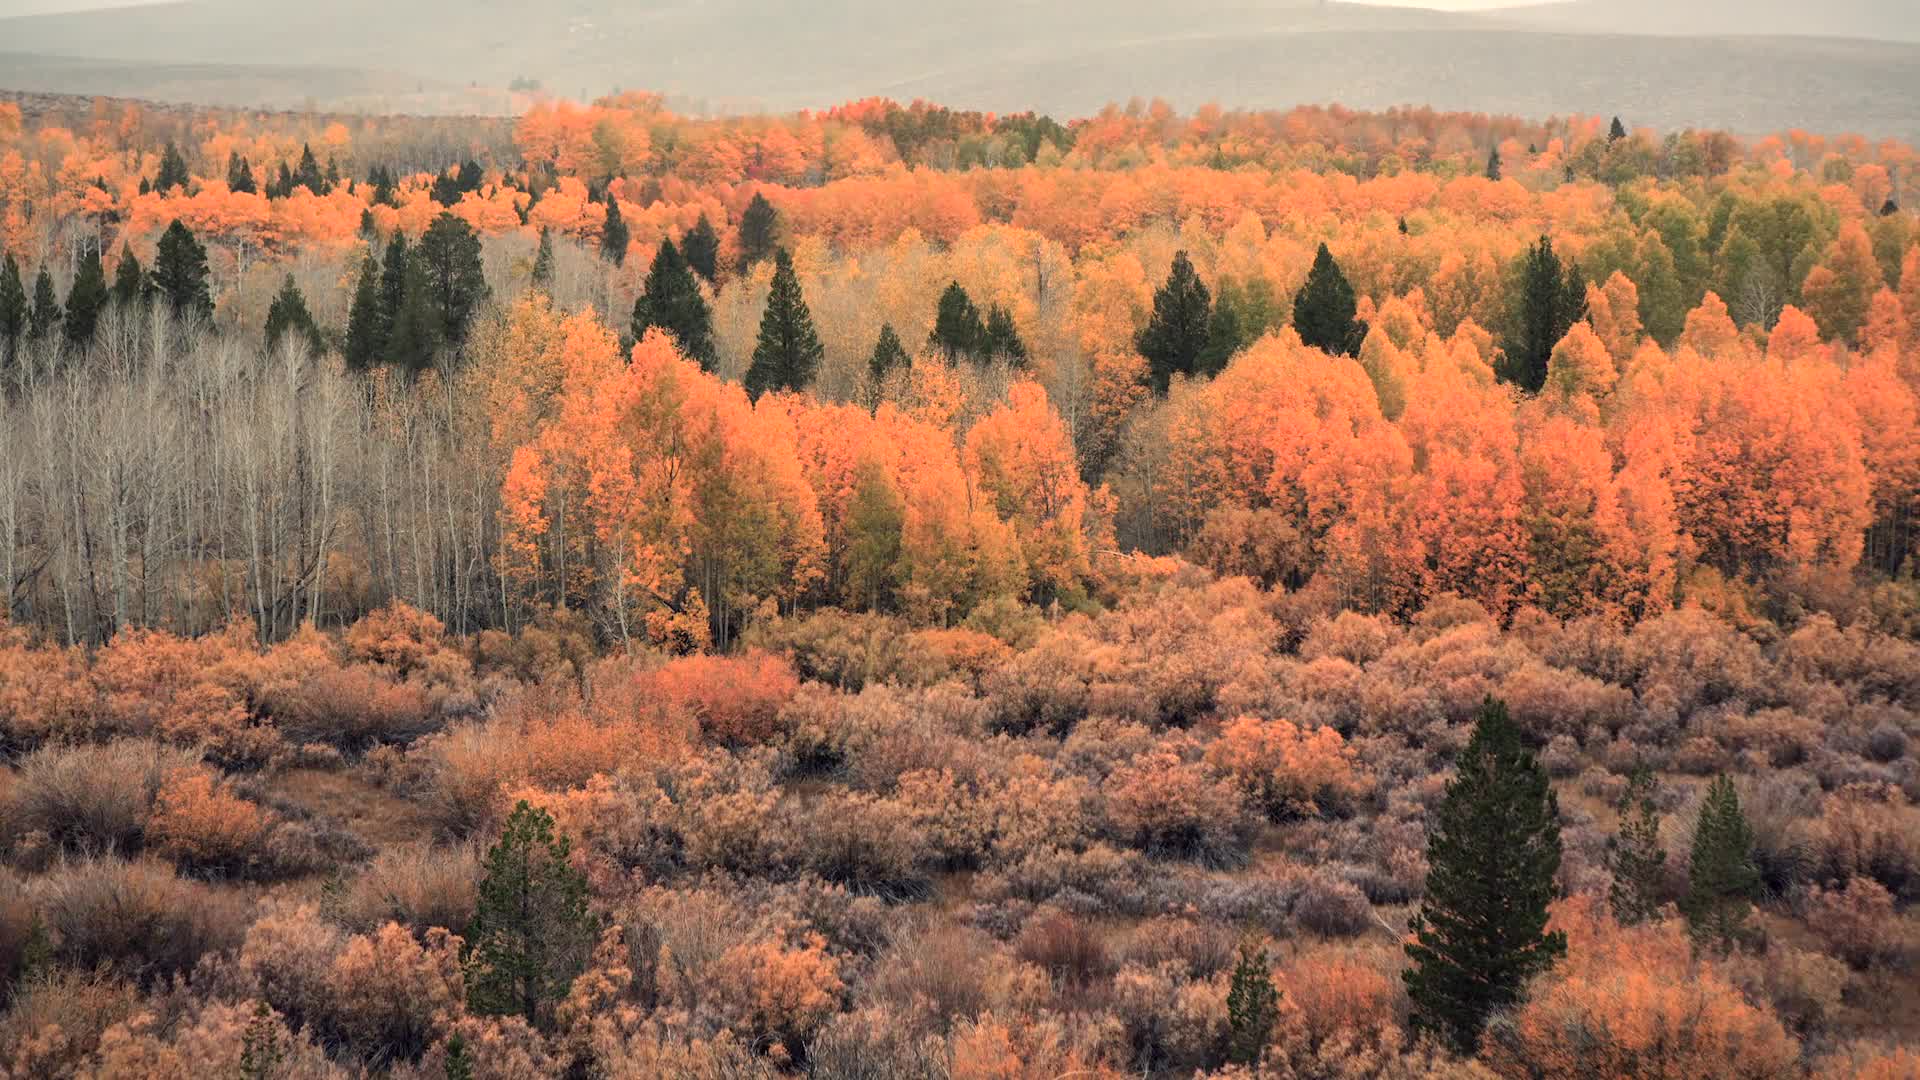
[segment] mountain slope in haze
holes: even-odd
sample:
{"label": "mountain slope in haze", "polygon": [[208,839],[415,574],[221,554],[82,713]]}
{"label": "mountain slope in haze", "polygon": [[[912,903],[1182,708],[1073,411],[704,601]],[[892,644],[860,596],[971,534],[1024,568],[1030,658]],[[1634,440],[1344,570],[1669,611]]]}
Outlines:
{"label": "mountain slope in haze", "polygon": [[[268,59],[282,71],[275,103],[306,98],[337,107],[337,72],[349,68],[398,73],[448,87],[500,87],[517,78],[536,78],[557,95],[592,97],[617,88],[647,88],[720,109],[820,107],[874,94],[934,99],[956,107],[1082,115],[1129,96],[1161,96],[1187,108],[1208,101],[1248,108],[1331,102],[1374,108],[1406,103],[1526,115],[1614,113],[1660,127],[1711,126],[1752,133],[1794,126],[1902,137],[1920,136],[1920,46],[1830,39],[1684,38],[1544,32],[1543,18],[1575,19],[1597,1],[1482,16],[1301,0],[1191,0],[1172,14],[1163,0],[981,0],[966,4],[912,5],[886,0],[810,5],[777,0],[558,0],[535,13],[511,0],[342,0],[322,6],[281,0],[189,0],[149,7],[0,21],[0,43],[43,57],[34,65],[0,63],[0,86],[60,72],[52,56],[114,59],[112,92],[145,97],[126,64],[246,65],[234,88],[251,85]],[[15,87],[89,93],[84,65],[54,84]],[[332,71],[314,92],[303,92],[308,68]],[[1603,0],[1616,15],[1649,0]],[[1832,0],[1839,5],[1908,2],[1904,0]]]}
{"label": "mountain slope in haze", "polygon": [[1841,37],[1883,41],[1920,42],[1920,3],[1915,0],[1564,0],[1501,13],[1503,17],[1546,28],[1569,31],[1629,34]]}

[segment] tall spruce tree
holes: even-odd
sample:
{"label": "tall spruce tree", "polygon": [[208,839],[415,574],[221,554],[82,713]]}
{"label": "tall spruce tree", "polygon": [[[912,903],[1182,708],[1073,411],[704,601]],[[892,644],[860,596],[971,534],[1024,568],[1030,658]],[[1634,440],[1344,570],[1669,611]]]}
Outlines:
{"label": "tall spruce tree", "polygon": [[414,377],[435,365],[442,343],[443,316],[436,308],[424,260],[410,257],[404,260],[402,296],[393,317],[385,345],[387,362]]}
{"label": "tall spruce tree", "polygon": [[1224,292],[1216,301],[1208,324],[1207,341],[1196,360],[1195,376],[1212,378],[1224,370],[1232,358],[1247,342],[1236,306]]}
{"label": "tall spruce tree", "polygon": [[621,214],[618,199],[609,193],[606,200],[607,209],[601,236],[601,253],[603,257],[617,267],[624,265],[631,234]]}
{"label": "tall spruce tree", "polygon": [[551,289],[554,271],[554,254],[551,229],[543,226],[540,233],[536,255],[531,269],[531,284],[533,288],[544,291]]}
{"label": "tall spruce tree", "polygon": [[303,144],[301,157],[292,178],[293,187],[305,187],[311,193],[317,195],[328,195],[329,189],[309,144]]}
{"label": "tall spruce tree", "polygon": [[1280,996],[1273,984],[1266,950],[1251,939],[1242,943],[1230,984],[1227,1000],[1228,1018],[1228,1060],[1234,1064],[1255,1065],[1259,1063],[1278,1018]]}
{"label": "tall spruce tree", "polygon": [[570,865],[571,839],[555,833],[551,816],[521,800],[507,820],[501,837],[485,857],[474,918],[467,931],[465,947],[469,1006],[476,1012],[489,1015],[518,1015],[535,1027],[543,1027],[553,1004],[563,997],[590,957],[595,935],[594,920],[588,909],[586,877]]}
{"label": "tall spruce tree", "polygon": [[671,239],[662,242],[649,269],[643,293],[636,302],[631,323],[632,336],[638,341],[650,327],[658,327],[668,332],[675,340],[682,354],[697,361],[703,370],[712,371],[717,359],[712,333],[711,313],[699,289],[697,279]]}
{"label": "tall spruce tree", "polygon": [[1486,179],[1499,182],[1503,177],[1503,162],[1497,146],[1490,150],[1485,172]]}
{"label": "tall spruce tree", "polygon": [[1017,327],[1009,310],[999,304],[990,307],[983,334],[984,355],[987,361],[1004,360],[1012,366],[1024,367],[1030,359],[1026,345],[1019,336]]}
{"label": "tall spruce tree", "polygon": [[1368,326],[1356,318],[1357,302],[1355,291],[1324,242],[1319,247],[1307,278],[1295,299],[1293,316],[1295,329],[1304,343],[1335,355],[1357,356],[1367,334]]}
{"label": "tall spruce tree", "polygon": [[882,326],[869,360],[869,376],[876,392],[892,371],[905,369],[911,365],[911,358],[890,322]]}
{"label": "tall spruce tree", "polygon": [[303,294],[290,273],[285,276],[282,287],[270,305],[264,331],[266,347],[273,351],[288,334],[298,335],[307,345],[315,356],[325,351],[325,338],[312,316]]}
{"label": "tall spruce tree", "polygon": [[0,363],[12,364],[20,341],[28,331],[30,310],[28,297],[18,263],[12,253],[8,252],[0,263]]}
{"label": "tall spruce tree", "polygon": [[954,280],[943,292],[938,302],[935,321],[929,336],[929,345],[943,353],[949,361],[956,362],[962,359],[979,360],[985,355],[987,344],[987,329],[978,309],[961,285]]}
{"label": "tall spruce tree", "polygon": [[227,185],[230,191],[240,194],[258,194],[258,188],[248,160],[236,152],[230,152],[227,170]]}
{"label": "tall spruce tree", "polygon": [[404,303],[410,266],[413,260],[413,253],[403,232],[397,228],[390,238],[381,262],[380,297],[380,339],[383,351],[401,307]]}
{"label": "tall spruce tree", "polygon": [[738,240],[740,251],[739,272],[745,275],[754,265],[773,255],[776,249],[778,226],[778,211],[757,191],[742,216],[738,229]]}
{"label": "tall spruce tree", "polygon": [[482,262],[482,249],[479,236],[465,220],[449,212],[442,212],[424,234],[413,256],[424,277],[432,310],[437,320],[436,336],[451,348],[457,348],[464,342],[472,318],[489,293]]}
{"label": "tall spruce tree", "polygon": [[708,216],[703,212],[694,226],[684,236],[681,243],[682,253],[690,267],[710,284],[715,282],[718,270],[719,238]]}
{"label": "tall spruce tree", "polygon": [[175,143],[170,140],[165,145],[158,173],[153,184],[153,191],[165,194],[177,187],[183,189],[191,182],[191,174],[188,166]]}
{"label": "tall spruce tree", "polygon": [[158,294],[165,297],[176,317],[194,314],[209,316],[213,313],[206,249],[190,231],[177,218],[166,229],[159,242],[151,281]]}
{"label": "tall spruce tree", "polygon": [[58,327],[62,318],[62,310],[57,297],[53,278],[50,269],[43,261],[36,276],[28,322],[28,336],[35,341],[46,339]]}
{"label": "tall spruce tree", "polygon": [[1153,310],[1148,323],[1136,336],[1135,347],[1149,362],[1149,382],[1155,394],[1166,395],[1174,375],[1194,376],[1200,371],[1201,357],[1207,346],[1212,313],[1212,297],[1198,276],[1185,250],[1174,255],[1167,280],[1155,291]]}
{"label": "tall spruce tree", "polygon": [[1616,115],[1612,120],[1609,131],[1608,139],[1610,143],[1615,142],[1626,137],[1628,133],[1626,128],[1621,119]]}
{"label": "tall spruce tree", "polygon": [[125,306],[146,300],[146,276],[143,267],[131,249],[130,244],[126,244],[117,262],[112,289],[113,301],[120,305]]}
{"label": "tall spruce tree", "polygon": [[1518,278],[1509,309],[1504,378],[1530,392],[1537,392],[1544,386],[1552,351],[1584,313],[1585,289],[1577,268],[1570,261],[1564,265],[1554,251],[1551,238],[1543,235],[1519,263]]}
{"label": "tall spruce tree", "polygon": [[1687,892],[1680,905],[1696,942],[1726,949],[1738,944],[1748,933],[1747,920],[1762,881],[1753,856],[1753,834],[1739,803],[1738,795],[1730,778],[1723,775],[1711,782],[1693,835]]}
{"label": "tall spruce tree", "polygon": [[77,346],[84,346],[90,343],[94,335],[101,313],[109,302],[110,292],[98,249],[90,244],[78,267],[66,301],[64,329],[68,341]]}
{"label": "tall spruce tree", "polygon": [[1610,905],[1616,918],[1622,925],[1633,926],[1652,920],[1660,911],[1660,884],[1666,856],[1660,842],[1660,814],[1653,799],[1654,783],[1651,771],[1643,765],[1634,770],[1619,808],[1620,821],[1616,835],[1610,839],[1607,860],[1613,879],[1609,895]]}
{"label": "tall spruce tree", "polygon": [[771,391],[801,390],[812,381],[824,353],[788,252],[782,247],[774,252],[775,270],[754,353],[744,380],[747,392],[754,398]]}
{"label": "tall spruce tree", "polygon": [[1557,802],[1545,772],[1525,749],[1504,704],[1488,698],[1429,830],[1425,900],[1411,927],[1416,940],[1405,947],[1412,964],[1404,974],[1416,1028],[1440,1035],[1462,1053],[1474,1052],[1489,1017],[1519,1002],[1529,979],[1550,967],[1567,949],[1564,934],[1545,930],[1562,854]]}
{"label": "tall spruce tree", "polygon": [[382,298],[382,268],[370,249],[360,271],[350,308],[344,348],[345,358],[350,369],[365,370],[383,362],[385,355],[388,321]]}

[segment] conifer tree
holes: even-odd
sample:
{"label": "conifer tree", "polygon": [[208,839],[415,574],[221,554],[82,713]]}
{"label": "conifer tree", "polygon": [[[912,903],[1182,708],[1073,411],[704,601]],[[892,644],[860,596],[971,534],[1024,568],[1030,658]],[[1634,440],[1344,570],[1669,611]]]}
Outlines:
{"label": "conifer tree", "polygon": [[167,299],[175,316],[193,314],[211,316],[213,307],[208,281],[209,276],[206,249],[177,218],[165,231],[159,243],[152,275],[153,287]]}
{"label": "conifer tree", "polygon": [[1135,338],[1135,347],[1149,362],[1149,382],[1155,394],[1166,395],[1175,374],[1191,376],[1197,373],[1208,340],[1212,301],[1211,295],[1196,273],[1186,251],[1178,251],[1174,256],[1167,279],[1155,293],[1153,312],[1147,325]]}
{"label": "conifer tree", "polygon": [[12,364],[20,340],[28,331],[30,310],[28,298],[18,263],[10,251],[0,263],[0,362]]}
{"label": "conifer tree", "polygon": [[382,273],[380,264],[370,250],[360,271],[350,308],[344,350],[348,366],[356,370],[366,370],[384,360],[388,325],[382,301]]}
{"label": "conifer tree", "polygon": [[949,361],[981,358],[986,352],[987,330],[979,311],[961,285],[955,280],[943,292],[938,303],[935,322],[929,336],[929,345],[943,352]]}
{"label": "conifer tree", "polygon": [[715,282],[718,268],[719,238],[708,216],[703,211],[694,227],[683,236],[681,247],[683,256],[692,269],[711,284]]}
{"label": "conifer tree", "polygon": [[256,1004],[254,1015],[242,1031],[242,1051],[237,1065],[241,1080],[273,1080],[280,1076],[286,1054],[272,1010],[264,1000]]}
{"label": "conifer tree", "polygon": [[241,194],[258,194],[258,189],[248,161],[236,152],[230,152],[227,173],[227,185],[230,191]]}
{"label": "conifer tree", "polygon": [[1490,151],[1485,172],[1486,179],[1499,182],[1503,177],[1503,162],[1497,146]]}
{"label": "conifer tree", "polygon": [[1608,139],[1610,143],[1615,142],[1626,137],[1628,133],[1621,119],[1616,115],[1612,120],[1609,131]]}
{"label": "conifer tree", "polygon": [[890,322],[883,324],[869,360],[869,374],[876,393],[891,371],[908,368],[911,364],[911,358]]}
{"label": "conifer tree", "polygon": [[984,353],[987,360],[1004,359],[1012,366],[1025,366],[1029,358],[1028,350],[1018,334],[1017,327],[1009,310],[997,303],[990,308],[984,331]]}
{"label": "conifer tree", "polygon": [[623,266],[630,240],[630,231],[621,214],[618,199],[609,194],[606,201],[607,209],[601,237],[601,255],[616,267]]}
{"label": "conifer tree", "polygon": [[303,336],[313,354],[317,355],[325,351],[325,339],[314,320],[303,295],[291,274],[287,274],[282,287],[270,306],[264,332],[266,347],[272,351],[288,333]]}
{"label": "conifer tree", "polygon": [[191,181],[190,170],[175,143],[170,140],[165,146],[159,170],[153,185],[153,190],[164,195],[176,188],[185,188]]}
{"label": "conifer tree", "polygon": [[109,302],[110,294],[99,252],[95,247],[89,245],[86,255],[82,258],[70,288],[66,304],[64,328],[68,342],[83,347],[92,340],[101,313]]}
{"label": "conifer tree", "polygon": [[531,283],[534,288],[544,291],[551,289],[554,270],[554,253],[550,228],[542,227],[540,234],[538,246],[531,273]]}
{"label": "conifer tree", "polygon": [[394,325],[405,299],[409,269],[414,257],[404,233],[397,228],[389,239],[384,256],[381,261],[379,338],[383,354]]}
{"label": "conifer tree", "polygon": [[32,303],[28,320],[28,336],[35,341],[42,340],[49,336],[60,323],[62,316],[62,311],[56,295],[54,283],[49,267],[43,262],[36,276]]}
{"label": "conifer tree", "polygon": [[774,207],[765,199],[763,194],[756,192],[742,216],[738,229],[738,237],[740,252],[739,272],[744,275],[756,264],[773,255],[777,239],[778,215]]}
{"label": "conifer tree", "polygon": [[1544,386],[1553,349],[1585,312],[1585,290],[1575,265],[1563,264],[1554,251],[1551,238],[1543,235],[1521,260],[1517,285],[1509,313],[1510,335],[1507,339],[1504,378],[1530,392],[1537,392]]}
{"label": "conifer tree", "polygon": [[711,313],[699,289],[697,279],[670,238],[662,242],[650,267],[642,296],[636,301],[631,324],[632,335],[638,341],[650,327],[658,327],[668,332],[675,340],[682,354],[697,361],[704,371],[712,371],[717,359],[712,334]]}
{"label": "conifer tree", "polygon": [[462,1035],[455,1033],[448,1039],[443,1071],[446,1080],[474,1080],[473,1060]]}
{"label": "conifer tree", "polygon": [[1613,877],[1609,898],[1615,917],[1622,925],[1634,926],[1658,916],[1661,873],[1665,862],[1665,852],[1660,843],[1660,815],[1653,799],[1653,778],[1650,770],[1641,765],[1633,773],[1619,809],[1620,822],[1616,836],[1610,839],[1607,861]]}
{"label": "conifer tree", "polygon": [[297,168],[292,176],[292,187],[304,187],[313,194],[318,195],[328,194],[328,190],[315,157],[309,144],[303,144],[302,154]]}
{"label": "conifer tree", "polygon": [[1234,1064],[1257,1065],[1270,1038],[1272,1029],[1278,1018],[1279,993],[1273,985],[1266,950],[1250,939],[1242,943],[1227,997],[1228,1019],[1228,1060]]}
{"label": "conifer tree", "polygon": [[1488,698],[1429,829],[1429,870],[1423,904],[1411,927],[1416,940],[1405,947],[1412,964],[1404,974],[1416,1028],[1442,1036],[1462,1053],[1472,1053],[1491,1014],[1519,1003],[1528,980],[1551,966],[1567,949],[1564,934],[1545,930],[1562,853],[1556,800],[1546,774],[1526,750],[1504,704]]}
{"label": "conifer tree", "polygon": [[1295,298],[1294,327],[1304,343],[1335,355],[1357,356],[1368,331],[1367,325],[1356,318],[1357,302],[1355,291],[1324,243],[1319,248],[1305,283]]}
{"label": "conifer tree", "polygon": [[564,995],[589,958],[595,932],[594,921],[587,908],[587,879],[570,865],[571,839],[555,835],[551,815],[521,800],[506,822],[502,836],[485,857],[474,918],[466,935],[467,988],[470,1008],[485,1015],[519,1015],[531,1025],[541,1026],[553,1003]]}
{"label": "conifer tree", "polygon": [[146,299],[146,275],[139,261],[128,244],[124,246],[116,267],[112,291],[114,301],[122,306]]}
{"label": "conifer tree", "polygon": [[423,235],[411,261],[418,264],[425,281],[432,310],[437,320],[435,335],[450,347],[457,348],[463,343],[473,316],[489,293],[482,262],[482,250],[479,236],[465,220],[449,212],[442,212]]}
{"label": "conifer tree", "polygon": [[770,391],[801,390],[811,382],[824,353],[788,252],[781,247],[774,252],[775,270],[754,353],[744,381],[747,392],[755,398]]}
{"label": "conifer tree", "polygon": [[402,298],[393,317],[385,348],[387,362],[415,377],[434,365],[442,342],[443,316],[436,308],[424,260],[410,257],[404,261]]}
{"label": "conifer tree", "polygon": [[1196,360],[1195,376],[1210,378],[1224,370],[1232,358],[1247,342],[1236,307],[1223,292],[1215,303],[1208,327],[1206,343]]}
{"label": "conifer tree", "polygon": [[1722,775],[1710,784],[1694,833],[1689,868],[1688,890],[1680,906],[1696,942],[1726,949],[1736,944],[1747,934],[1747,919],[1761,881],[1753,856],[1753,837],[1731,779]]}

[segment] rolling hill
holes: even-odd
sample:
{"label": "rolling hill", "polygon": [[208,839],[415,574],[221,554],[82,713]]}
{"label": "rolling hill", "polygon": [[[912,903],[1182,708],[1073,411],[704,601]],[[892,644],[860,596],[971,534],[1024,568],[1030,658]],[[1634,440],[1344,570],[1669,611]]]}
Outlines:
{"label": "rolling hill", "polygon": [[1570,0],[1508,11],[1503,16],[1533,25],[1567,31],[1678,35],[1738,35],[1837,37],[1920,43],[1920,5],[1908,0],[1711,0]]}

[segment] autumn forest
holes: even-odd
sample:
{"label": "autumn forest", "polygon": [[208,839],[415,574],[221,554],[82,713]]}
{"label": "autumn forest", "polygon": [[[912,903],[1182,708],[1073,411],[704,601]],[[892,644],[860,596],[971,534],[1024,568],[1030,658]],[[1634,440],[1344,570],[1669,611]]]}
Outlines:
{"label": "autumn forest", "polygon": [[1420,109],[1247,111],[1138,101],[1074,119],[867,99],[816,112],[702,117],[631,91],[580,105],[536,95],[515,119],[282,113],[0,94],[0,1077],[520,1078],[1728,1078],[1920,1078],[1920,217],[1920,153],[1907,144],[1832,133],[1653,130],[1613,116],[1524,118]]}

